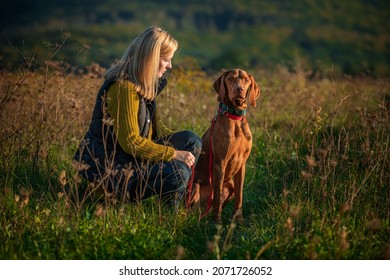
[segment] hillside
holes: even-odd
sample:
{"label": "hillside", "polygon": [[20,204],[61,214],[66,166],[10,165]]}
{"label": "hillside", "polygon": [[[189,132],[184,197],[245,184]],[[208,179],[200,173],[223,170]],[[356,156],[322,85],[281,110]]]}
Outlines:
{"label": "hillside", "polygon": [[227,1],[223,0],[207,1],[191,1],[167,0],[162,5],[160,1],[87,0],[81,1],[39,0],[33,1],[22,0],[0,5],[0,23],[2,27],[0,33],[0,62],[3,67],[11,67],[17,65],[21,58],[33,58],[35,64],[47,60],[54,54],[56,60],[63,60],[77,66],[83,66],[96,62],[106,67],[121,55],[134,36],[150,25],[155,24],[166,29],[180,41],[180,50],[175,58],[178,64],[188,56],[192,57],[203,69],[216,70],[222,68],[239,67],[268,69],[282,65],[290,69],[298,67],[318,73],[326,73],[331,69],[349,74],[389,75],[390,42],[389,5],[387,1],[348,0],[344,1],[333,0],[263,1]]}

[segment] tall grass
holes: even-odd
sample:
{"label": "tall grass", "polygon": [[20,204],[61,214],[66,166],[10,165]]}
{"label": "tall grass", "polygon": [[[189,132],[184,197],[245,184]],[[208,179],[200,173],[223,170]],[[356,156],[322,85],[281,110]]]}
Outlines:
{"label": "tall grass", "polygon": [[[96,199],[94,189],[77,175],[71,163],[71,158],[88,125],[98,89],[102,82],[102,68],[91,66],[88,73],[75,74],[69,65],[49,61],[44,68],[34,69],[29,62],[13,72],[4,71],[0,73],[1,96],[0,101],[0,196],[1,226],[0,259],[377,259],[390,258],[389,120],[389,79],[374,79],[366,77],[346,77],[332,72],[325,78],[311,78],[299,68],[292,73],[283,68],[271,73],[258,69],[251,72],[260,85],[262,94],[257,107],[248,109],[248,117],[254,139],[252,152],[248,163],[244,193],[244,209],[245,223],[237,225],[230,220],[232,209],[230,204],[223,215],[223,226],[217,226],[207,217],[199,221],[197,211],[183,208],[177,213],[153,197],[139,203],[125,203],[107,198],[103,200]],[[159,98],[159,108],[168,125],[176,129],[192,129],[201,135],[209,125],[217,105],[212,83],[220,73],[205,73],[189,60],[170,74],[168,86]]]}

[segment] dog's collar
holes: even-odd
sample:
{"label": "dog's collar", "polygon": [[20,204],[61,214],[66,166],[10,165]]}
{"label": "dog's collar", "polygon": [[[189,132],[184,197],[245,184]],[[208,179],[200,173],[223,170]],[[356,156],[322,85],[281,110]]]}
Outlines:
{"label": "dog's collar", "polygon": [[243,110],[230,107],[225,104],[221,102],[219,104],[218,112],[227,117],[233,120],[242,120],[244,117],[246,113],[246,111],[244,108]]}

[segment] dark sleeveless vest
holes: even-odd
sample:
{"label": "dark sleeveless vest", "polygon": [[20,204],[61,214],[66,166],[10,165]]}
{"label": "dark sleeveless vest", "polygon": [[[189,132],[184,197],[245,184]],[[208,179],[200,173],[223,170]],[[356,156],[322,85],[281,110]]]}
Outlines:
{"label": "dark sleeveless vest", "polygon": [[[106,172],[107,166],[111,169],[120,170],[127,167],[130,163],[134,163],[135,159],[133,156],[125,152],[120,146],[115,135],[113,126],[110,120],[106,101],[108,89],[115,81],[111,80],[105,80],[98,93],[95,104],[90,125],[73,158],[81,175],[90,181],[98,180]],[[141,137],[148,137],[151,122],[155,123],[155,118],[154,114],[156,109],[155,101],[150,101],[140,96],[140,101],[138,115],[138,123]],[[167,79],[161,79],[157,95],[167,84]]]}

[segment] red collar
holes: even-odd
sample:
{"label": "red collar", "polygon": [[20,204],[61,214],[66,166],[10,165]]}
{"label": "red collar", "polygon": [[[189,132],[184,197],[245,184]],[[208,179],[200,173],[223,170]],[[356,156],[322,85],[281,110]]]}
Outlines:
{"label": "red collar", "polygon": [[220,107],[218,110],[219,114],[220,113],[224,116],[228,117],[229,119],[236,120],[243,120],[245,116],[238,116],[230,113],[226,111],[223,111]]}

